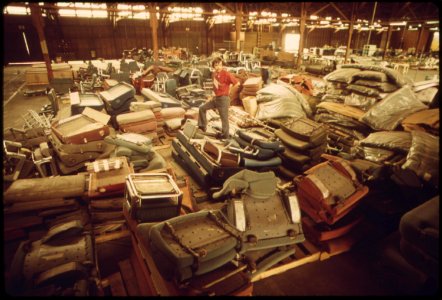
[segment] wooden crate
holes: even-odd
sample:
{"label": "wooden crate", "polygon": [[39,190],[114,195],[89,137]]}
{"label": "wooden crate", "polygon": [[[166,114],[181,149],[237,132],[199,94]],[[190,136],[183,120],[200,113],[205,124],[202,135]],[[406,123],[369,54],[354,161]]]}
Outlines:
{"label": "wooden crate", "polygon": [[48,74],[46,69],[42,69],[38,68],[38,69],[27,70],[25,74],[25,80],[27,85],[42,85],[49,84]]}
{"label": "wooden crate", "polygon": [[[27,85],[40,85],[49,84],[49,80],[47,70],[45,66],[43,67],[32,67],[25,72],[25,80]],[[53,78],[56,79],[72,79],[74,78],[72,69],[60,69],[58,70],[53,70]]]}

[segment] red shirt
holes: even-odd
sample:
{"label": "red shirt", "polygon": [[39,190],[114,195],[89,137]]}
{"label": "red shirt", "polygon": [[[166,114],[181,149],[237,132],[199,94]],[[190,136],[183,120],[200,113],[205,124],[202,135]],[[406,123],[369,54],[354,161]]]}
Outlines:
{"label": "red shirt", "polygon": [[[229,94],[229,88],[230,84],[236,85],[234,84],[238,83],[238,81],[232,74],[227,71],[223,69],[219,72],[214,72],[212,78],[214,82],[214,91],[216,96],[228,96]],[[218,88],[216,83],[216,82],[218,82]]]}

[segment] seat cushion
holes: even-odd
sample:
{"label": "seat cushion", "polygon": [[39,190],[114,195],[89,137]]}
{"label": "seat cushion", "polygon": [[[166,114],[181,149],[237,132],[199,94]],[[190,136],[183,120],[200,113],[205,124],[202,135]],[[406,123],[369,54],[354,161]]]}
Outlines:
{"label": "seat cushion", "polygon": [[410,243],[428,255],[438,260],[439,256],[439,196],[438,195],[403,215],[400,222],[399,229],[402,239]]}

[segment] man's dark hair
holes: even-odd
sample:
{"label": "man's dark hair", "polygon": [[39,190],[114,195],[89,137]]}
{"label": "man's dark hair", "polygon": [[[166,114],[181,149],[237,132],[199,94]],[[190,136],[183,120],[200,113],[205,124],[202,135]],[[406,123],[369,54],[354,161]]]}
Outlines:
{"label": "man's dark hair", "polygon": [[217,64],[223,61],[220,57],[217,57],[213,59],[212,63],[212,67],[216,66],[214,65]]}

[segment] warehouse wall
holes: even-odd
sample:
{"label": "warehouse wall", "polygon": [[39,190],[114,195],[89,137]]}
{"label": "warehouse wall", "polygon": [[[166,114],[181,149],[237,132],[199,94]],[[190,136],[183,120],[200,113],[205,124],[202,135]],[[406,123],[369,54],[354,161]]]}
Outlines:
{"label": "warehouse wall", "polygon": [[[407,50],[410,48],[416,48],[418,40],[419,34],[419,30],[415,31],[405,31],[401,30],[399,31],[393,31],[392,33],[390,45],[395,49],[402,49]],[[432,35],[428,29],[424,29],[421,39],[419,43],[418,48],[421,52],[423,48],[428,51],[428,41],[431,39]]]}
{"label": "warehouse wall", "polygon": [[[114,28],[109,19],[70,18],[64,17],[57,22],[53,20],[45,19],[45,34],[51,60],[63,52],[65,59],[88,59],[101,57],[106,59],[120,58],[123,50],[135,48],[152,48],[152,38],[149,20],[139,20],[127,19],[119,20]],[[222,48],[236,50],[236,43],[230,38],[230,33],[235,31],[233,24],[215,24],[211,29],[205,21],[183,21],[172,23],[166,28],[164,24],[159,23],[158,34],[158,47],[182,47],[189,48],[193,53],[210,55],[213,51]],[[43,59],[37,34],[30,16],[12,16],[4,15],[4,62],[34,61]],[[326,45],[334,47],[347,45],[348,29],[336,32],[332,29],[315,29],[311,31],[306,28],[305,47],[322,47]],[[255,31],[246,32],[242,48],[247,52],[252,52],[254,46],[265,46],[273,42],[279,47],[283,46],[282,42],[283,34],[287,32],[298,32],[299,28],[271,31],[267,28],[259,32]],[[406,50],[416,46],[419,31],[407,31],[402,41],[402,31],[393,31],[390,43],[391,48],[401,48]],[[368,31],[359,32],[354,30],[351,45],[351,49],[361,49],[367,43]],[[381,48],[385,46],[387,31],[380,34],[372,32],[369,44],[374,44]],[[425,29],[419,45],[427,50],[429,46],[428,40],[432,35]],[[23,30],[26,34],[31,54],[27,54],[22,35]],[[69,49],[60,47],[62,38],[69,45]]]}
{"label": "warehouse wall", "polygon": [[160,45],[164,45],[166,47],[174,47],[187,48],[193,53],[206,54],[207,50],[207,27],[208,27],[204,21],[178,21],[170,24],[166,30],[166,45],[160,41],[159,42]]}
{"label": "warehouse wall", "polygon": [[[43,55],[40,46],[38,35],[36,30],[32,23],[31,16],[4,16],[4,34],[3,38],[4,60],[4,64],[11,62],[39,61],[43,61]],[[27,51],[22,32],[26,32],[25,33],[30,53],[29,55]]]}

